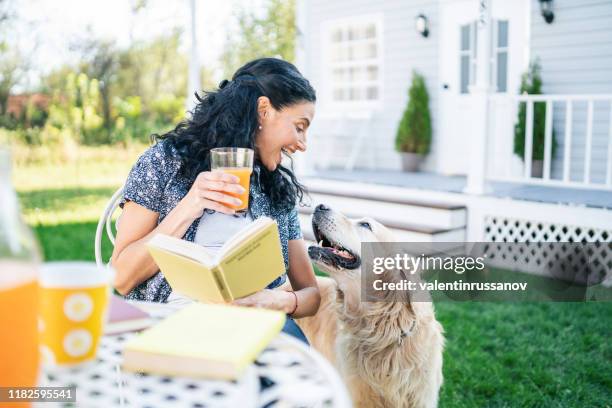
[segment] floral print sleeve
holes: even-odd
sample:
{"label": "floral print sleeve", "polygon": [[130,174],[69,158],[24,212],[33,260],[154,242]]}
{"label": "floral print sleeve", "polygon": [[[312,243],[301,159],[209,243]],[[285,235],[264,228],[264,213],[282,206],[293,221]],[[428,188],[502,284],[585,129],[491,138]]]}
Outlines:
{"label": "floral print sleeve", "polygon": [[120,203],[121,209],[127,201],[132,201],[152,211],[159,213],[162,211],[162,197],[167,181],[168,173],[166,160],[160,144],[153,146],[143,153],[132,168],[127,179],[124,189],[124,196]]}
{"label": "floral print sleeve", "polygon": [[296,207],[288,214],[288,235],[287,239],[290,240],[300,239],[303,238],[299,218],[298,211]]}

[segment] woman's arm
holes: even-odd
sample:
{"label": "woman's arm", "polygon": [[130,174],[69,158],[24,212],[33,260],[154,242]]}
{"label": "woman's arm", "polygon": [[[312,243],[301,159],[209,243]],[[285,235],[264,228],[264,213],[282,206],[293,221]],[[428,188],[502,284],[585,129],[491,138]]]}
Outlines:
{"label": "woman's arm", "polygon": [[161,233],[179,238],[182,238],[190,226],[197,218],[201,217],[205,208],[209,208],[227,214],[232,214],[236,212],[226,205],[240,205],[242,201],[226,193],[240,194],[245,190],[238,183],[238,177],[230,174],[219,172],[202,172],[198,176],[187,194],[172,211],[157,225],[159,214],[139,204],[129,201],[124,205],[111,260],[112,265],[116,271],[115,288],[122,294],[126,294],[139,284],[150,278],[159,270],[145,245],[151,237],[157,233]]}
{"label": "woman's arm", "polygon": [[309,258],[306,245],[303,239],[289,240],[289,272],[288,274],[291,285],[298,299],[298,309],[291,315],[296,318],[310,316],[316,314],[321,300],[318,286],[310,258]]}
{"label": "woman's arm", "polygon": [[176,207],[157,225],[159,214],[129,200],[124,206],[116,237],[115,245],[111,260],[112,265],[116,271],[114,286],[121,294],[126,295],[137,285],[151,277],[159,270],[145,245],[151,237],[157,233],[161,233],[181,238],[185,233],[193,221],[185,216],[180,205]]}
{"label": "woman's arm", "polygon": [[[289,268],[288,275],[294,294],[289,291],[283,290],[271,290],[267,289],[234,301],[234,304],[245,306],[250,306],[268,308],[282,311],[286,313],[292,313],[291,316],[296,318],[314,315],[318,310],[320,302],[320,294],[312,265],[303,239],[288,240],[289,260]],[[295,309],[297,299],[297,309]]]}

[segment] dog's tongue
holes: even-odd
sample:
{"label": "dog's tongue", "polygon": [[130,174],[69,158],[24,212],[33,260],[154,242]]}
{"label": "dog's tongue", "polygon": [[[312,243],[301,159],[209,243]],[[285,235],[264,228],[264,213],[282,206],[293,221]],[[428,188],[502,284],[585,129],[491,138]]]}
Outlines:
{"label": "dog's tongue", "polygon": [[345,250],[339,250],[335,248],[332,248],[333,253],[339,256],[347,259],[351,259],[352,257],[352,255],[348,252]]}

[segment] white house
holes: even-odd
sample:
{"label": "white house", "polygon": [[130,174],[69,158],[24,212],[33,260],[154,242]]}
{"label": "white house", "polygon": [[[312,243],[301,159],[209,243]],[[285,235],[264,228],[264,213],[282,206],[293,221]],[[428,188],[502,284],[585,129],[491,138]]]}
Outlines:
{"label": "white house", "polygon": [[[317,116],[310,133],[309,152],[299,163],[299,172],[308,179],[315,200],[329,202],[350,213],[371,215],[396,228],[406,240],[471,241],[505,240],[558,241],[612,241],[612,2],[610,0],[299,0],[298,5],[298,66],[318,90]],[[399,154],[394,151],[395,132],[406,104],[413,69],[424,75],[429,93],[433,132],[432,144],[421,173],[401,173]],[[535,103],[547,104],[543,175],[532,173],[533,114]],[[519,95],[520,77],[535,58],[542,64],[543,96]],[[527,104],[526,156],[519,159],[513,152],[513,138],[519,103]]]}

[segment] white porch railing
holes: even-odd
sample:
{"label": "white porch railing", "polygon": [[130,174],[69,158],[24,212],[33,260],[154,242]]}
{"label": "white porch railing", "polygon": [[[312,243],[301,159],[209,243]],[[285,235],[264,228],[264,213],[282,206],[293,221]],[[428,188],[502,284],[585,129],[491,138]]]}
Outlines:
{"label": "white porch railing", "polygon": [[[612,190],[612,95],[607,94],[591,95],[529,95],[525,94],[512,97],[517,104],[526,104],[525,136],[523,164],[519,175],[516,171],[510,176],[491,175],[488,179],[532,184]],[[542,176],[534,176],[532,170],[534,139],[534,107],[536,103],[546,103],[546,109],[544,130],[543,165]],[[553,157],[553,127],[561,109],[565,115],[561,129],[556,129],[557,133],[562,130],[563,135],[562,152]],[[605,155],[599,153],[597,180],[593,180],[592,173],[594,147],[593,142],[595,120],[599,120],[598,125],[598,149],[605,149]],[[578,104],[586,104],[586,116],[584,120],[575,121],[574,113]],[[573,148],[584,147],[584,155],[572,155]],[[557,160],[557,171],[554,178],[552,172],[553,160]],[[493,137],[500,133],[509,134],[493,126]],[[582,167],[581,177],[576,177],[576,168]],[[599,115],[603,114],[605,117],[595,115],[595,106],[597,102]],[[603,176],[601,168],[602,161],[605,162]],[[576,134],[580,134],[581,140],[577,143]],[[585,126],[579,130],[576,125]],[[558,161],[563,161],[560,169]]]}

